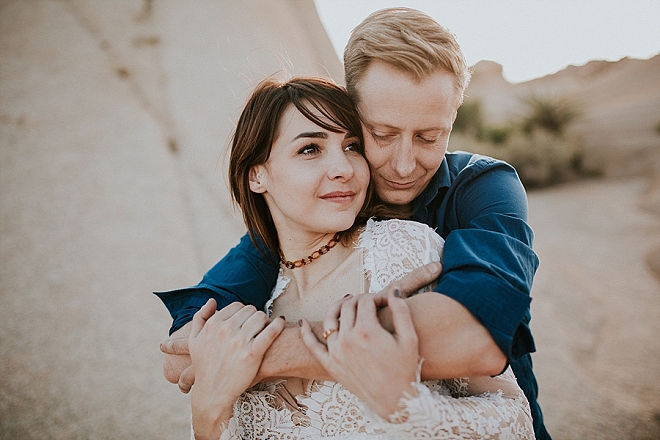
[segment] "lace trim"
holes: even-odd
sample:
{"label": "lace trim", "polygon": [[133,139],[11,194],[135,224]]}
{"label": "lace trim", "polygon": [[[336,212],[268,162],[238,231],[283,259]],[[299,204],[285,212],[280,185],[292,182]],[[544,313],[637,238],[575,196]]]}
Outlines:
{"label": "lace trim", "polygon": [[290,283],[291,279],[283,274],[282,268],[280,268],[276,284],[271,293],[271,297],[266,303],[264,307],[266,314],[270,317],[272,310],[274,301],[284,292],[289,283]]}
{"label": "lace trim", "polygon": [[[394,281],[400,279],[414,269],[430,262],[442,262],[442,252],[444,245],[444,240],[430,228],[426,225],[410,221],[396,219],[378,222],[370,218],[358,241],[357,247],[364,249],[364,268],[365,274],[370,281],[370,292],[378,292]],[[432,290],[432,286],[426,286],[417,293]]]}

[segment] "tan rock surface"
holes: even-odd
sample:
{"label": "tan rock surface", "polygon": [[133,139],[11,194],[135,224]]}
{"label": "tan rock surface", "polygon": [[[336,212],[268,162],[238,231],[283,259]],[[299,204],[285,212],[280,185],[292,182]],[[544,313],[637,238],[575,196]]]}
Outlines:
{"label": "tan rock surface", "polygon": [[660,244],[660,218],[636,206],[645,191],[647,183],[640,179],[583,182],[530,193],[530,222],[536,233],[534,247],[541,261],[532,292],[532,328],[539,351],[533,357],[540,390],[539,398],[551,433],[557,439],[656,439],[660,430],[660,354],[660,285],[646,263],[646,254]]}
{"label": "tan rock surface", "polygon": [[[324,74],[341,80],[341,68],[310,1],[213,1],[197,2],[163,1],[0,0],[0,372],[0,439],[41,439],[188,438],[189,414],[187,398],[162,378],[158,342],[164,338],[171,319],[152,291],[192,284],[242,235],[241,221],[234,216],[224,183],[222,150],[247,92],[263,76],[284,69],[301,74]],[[535,357],[545,415],[554,438],[642,438],[658,428],[659,288],[644,264],[645,250],[660,243],[660,221],[648,210],[637,209],[636,200],[645,189],[643,181],[602,181],[568,186],[530,194],[531,219],[542,263],[534,289],[533,326],[539,350]]]}
{"label": "tan rock surface", "polygon": [[222,150],[248,91],[264,76],[286,70],[292,74],[341,75],[341,67],[315,13],[313,1],[211,1],[192,3],[175,1],[40,1],[0,1],[0,371],[0,439],[78,438],[188,438],[189,413],[187,398],[163,379],[158,343],[166,337],[171,318],[151,291],[192,284],[243,235],[242,221],[234,216],[223,180]]}

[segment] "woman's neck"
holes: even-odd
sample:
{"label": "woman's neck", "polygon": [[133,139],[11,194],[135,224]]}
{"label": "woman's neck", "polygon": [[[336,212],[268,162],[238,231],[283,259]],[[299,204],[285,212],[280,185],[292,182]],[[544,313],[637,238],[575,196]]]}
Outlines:
{"label": "woman's neck", "polygon": [[[280,239],[280,246],[283,257],[288,261],[294,263],[296,267],[290,271],[295,279],[301,295],[313,288],[319,282],[347,258],[349,254],[353,251],[352,246],[344,246],[340,241],[326,252],[319,250],[331,243],[336,234],[330,233],[327,234],[319,234],[315,236],[293,236]],[[295,263],[303,259],[307,260],[305,265]],[[313,261],[308,261],[311,255]]]}
{"label": "woman's neck", "polygon": [[327,233],[325,234],[294,234],[287,236],[284,234],[279,234],[279,240],[281,255],[284,259],[293,262],[300,260],[306,259],[316,251],[328,245],[332,245],[335,233]]}

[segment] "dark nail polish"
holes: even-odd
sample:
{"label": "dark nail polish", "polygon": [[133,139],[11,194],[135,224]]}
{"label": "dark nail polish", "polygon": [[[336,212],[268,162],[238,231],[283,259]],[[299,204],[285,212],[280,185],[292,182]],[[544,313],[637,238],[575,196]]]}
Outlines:
{"label": "dark nail polish", "polygon": [[396,288],[394,291],[394,296],[398,298],[402,298],[402,296],[401,292],[399,288]]}
{"label": "dark nail polish", "polygon": [[298,321],[298,325],[301,326],[302,326],[302,319],[299,319]]}
{"label": "dark nail polish", "polygon": [[286,321],[286,320],[285,316],[281,315],[279,316],[282,320]]}
{"label": "dark nail polish", "polygon": [[349,293],[345,295],[344,298],[346,298],[352,295]]}

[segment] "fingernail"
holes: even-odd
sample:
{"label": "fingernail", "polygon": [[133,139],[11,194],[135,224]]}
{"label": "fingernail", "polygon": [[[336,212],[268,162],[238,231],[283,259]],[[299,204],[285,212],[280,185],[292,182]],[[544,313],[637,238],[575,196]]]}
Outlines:
{"label": "fingernail", "polygon": [[345,295],[344,298],[347,298],[353,295],[349,293]]}
{"label": "fingernail", "polygon": [[302,327],[302,321],[303,323],[302,319],[299,319],[298,321],[298,325]]}
{"label": "fingernail", "polygon": [[435,262],[433,265],[433,271],[435,272],[439,272],[441,270],[442,266],[439,262]]}
{"label": "fingernail", "polygon": [[394,291],[394,296],[398,298],[402,298],[402,296],[401,292],[399,288],[396,288]]}
{"label": "fingernail", "polygon": [[280,315],[279,317],[283,320],[286,321],[286,319],[284,315]]}

